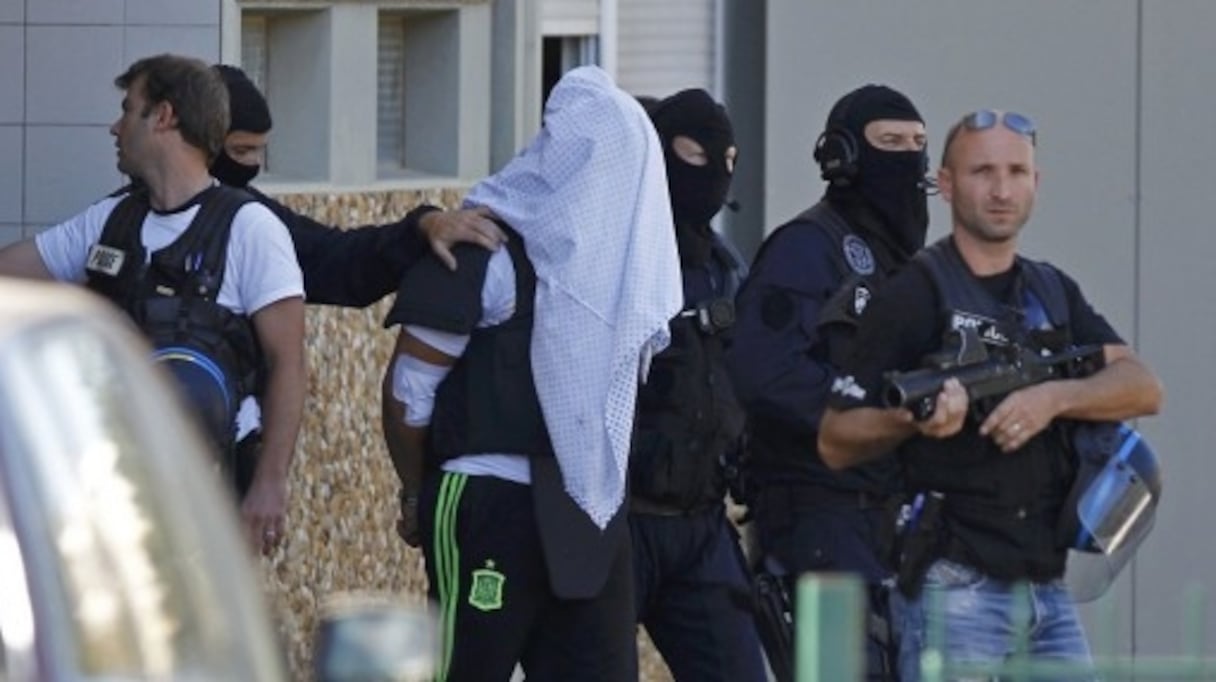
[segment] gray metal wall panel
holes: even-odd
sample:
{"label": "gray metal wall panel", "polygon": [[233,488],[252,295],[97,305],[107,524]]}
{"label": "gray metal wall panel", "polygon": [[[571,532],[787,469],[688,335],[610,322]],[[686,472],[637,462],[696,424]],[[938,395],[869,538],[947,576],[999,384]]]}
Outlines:
{"label": "gray metal wall panel", "polygon": [[23,21],[25,17],[25,0],[0,0],[0,23],[18,23]]}
{"label": "gray metal wall panel", "polygon": [[124,50],[123,63],[128,65],[142,58],[167,52],[195,57],[210,63],[219,61],[219,37],[216,25],[129,25],[124,30]]}
{"label": "gray metal wall panel", "polygon": [[54,224],[70,218],[123,184],[123,178],[115,167],[116,151],[113,138],[104,125],[48,126],[30,125],[25,128],[24,155],[24,223],[28,226]]}
{"label": "gray metal wall panel", "polygon": [[114,87],[113,80],[128,65],[123,63],[124,36],[122,26],[99,26],[31,25],[26,30],[25,123],[108,125],[118,118],[122,94]]}
{"label": "gray metal wall panel", "polygon": [[685,88],[698,87],[712,91],[714,68],[714,0],[668,0],[664,2],[649,0],[620,0],[618,11],[618,49],[617,84],[628,92],[662,97]]}
{"label": "gray metal wall panel", "polygon": [[25,27],[14,25],[0,25],[0,101],[0,124],[17,123],[23,122],[25,113]]}
{"label": "gray metal wall panel", "polygon": [[23,199],[24,179],[23,175],[24,161],[24,127],[15,125],[0,125],[0,222],[19,224],[23,218]]}
{"label": "gray metal wall panel", "polygon": [[768,150],[765,144],[765,68],[767,2],[724,2],[722,25],[728,28],[722,57],[724,74],[724,101],[730,114],[740,154],[730,193],[740,206],[737,211],[721,211],[720,218],[723,228],[749,263],[760,244],[764,229]]}
{"label": "gray metal wall panel", "polygon": [[36,0],[32,2],[27,0],[26,19],[30,24],[71,24],[110,25],[122,23],[124,0]]}
{"label": "gray metal wall panel", "polygon": [[[1213,415],[1216,363],[1212,362],[1216,325],[1216,305],[1209,289],[1216,273],[1216,230],[1213,225],[1212,197],[1216,166],[1216,128],[1212,124],[1212,112],[1216,110],[1216,55],[1211,34],[1216,22],[1216,4],[1206,0],[1173,0],[1169,2],[1144,2],[1143,81],[1141,142],[1140,335],[1141,352],[1150,359],[1166,385],[1167,405],[1162,417],[1144,422],[1145,429],[1166,464],[1166,490],[1156,530],[1138,557],[1136,634],[1143,651],[1179,652],[1183,645],[1183,612],[1192,605],[1181,587],[1201,582],[1211,595],[1216,568],[1216,546],[1211,541],[1211,504],[1215,467],[1212,453],[1216,438],[1216,420]],[[1207,607],[1205,650],[1216,655],[1216,621]]]}

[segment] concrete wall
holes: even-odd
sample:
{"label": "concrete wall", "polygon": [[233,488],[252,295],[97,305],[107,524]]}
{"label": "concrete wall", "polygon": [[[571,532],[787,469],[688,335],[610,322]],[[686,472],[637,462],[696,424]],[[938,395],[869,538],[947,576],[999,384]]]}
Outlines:
{"label": "concrete wall", "polygon": [[[1038,121],[1042,181],[1037,207],[1022,241],[1026,253],[1053,261],[1075,276],[1088,296],[1160,374],[1168,388],[1165,414],[1139,423],[1165,463],[1167,483],[1157,529],[1110,597],[1087,611],[1091,628],[1111,640],[1099,649],[1157,654],[1181,651],[1188,586],[1212,587],[1216,557],[1206,524],[1209,481],[1216,472],[1207,452],[1216,434],[1210,406],[1216,398],[1216,363],[1210,362],[1216,331],[1216,305],[1204,291],[1216,246],[1208,200],[1216,170],[1216,133],[1209,120],[1216,105],[1216,75],[1210,30],[1216,23],[1216,5],[1205,0],[1072,2],[1041,0],[997,4],[958,0],[927,0],[915,3],[857,0],[850,2],[767,2],[763,57],[764,79],[760,119],[740,126],[761,136],[741,143],[749,161],[759,155],[763,166],[762,215],[734,228],[747,234],[771,229],[817,199],[823,189],[809,153],[832,103],[845,92],[865,82],[887,83],[911,95],[928,122],[935,168],[946,128],[964,112],[983,107],[1014,109]],[[933,200],[931,238],[946,233],[949,217],[943,202]],[[1216,650],[1216,628],[1208,615],[1205,645],[1209,654]],[[754,49],[755,36],[730,46]]]}

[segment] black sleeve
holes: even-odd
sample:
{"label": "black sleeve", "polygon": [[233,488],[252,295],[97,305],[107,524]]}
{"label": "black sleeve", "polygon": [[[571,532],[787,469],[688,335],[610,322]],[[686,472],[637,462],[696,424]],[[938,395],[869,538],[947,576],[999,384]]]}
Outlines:
{"label": "black sleeve", "polygon": [[411,324],[447,332],[461,334],[470,334],[483,316],[482,293],[492,252],[476,245],[460,244],[451,251],[459,264],[455,271],[449,270],[433,253],[419,260],[409,268],[400,283],[396,299],[384,322],[385,328],[400,324]]}
{"label": "black sleeve", "polygon": [[409,266],[428,252],[428,247],[418,228],[418,218],[437,207],[424,205],[412,210],[400,221],[379,225],[366,225],[344,230],[334,226],[325,225],[293,211],[279,202],[252,188],[248,188],[249,192],[283,221],[289,230],[303,276],[307,303],[360,307],[369,305],[395,290]]}
{"label": "black sleeve", "polygon": [[1121,345],[1126,343],[1103,316],[1095,310],[1084,296],[1075,280],[1059,270],[1069,307],[1069,324],[1073,343],[1078,346],[1091,345]]}
{"label": "black sleeve", "polygon": [[841,284],[830,252],[834,247],[823,231],[807,223],[791,223],[779,228],[766,239],[735,301],[737,318],[725,359],[736,394],[749,413],[781,421],[804,432],[813,433],[817,428],[835,372],[818,330],[823,305]]}
{"label": "black sleeve", "polygon": [[927,355],[940,350],[942,343],[939,303],[935,288],[924,268],[913,263],[905,266],[881,286],[862,314],[852,352],[841,369],[840,379],[833,383],[829,404],[833,409],[846,409],[863,406],[879,407],[883,374],[889,371],[905,371],[918,368]]}

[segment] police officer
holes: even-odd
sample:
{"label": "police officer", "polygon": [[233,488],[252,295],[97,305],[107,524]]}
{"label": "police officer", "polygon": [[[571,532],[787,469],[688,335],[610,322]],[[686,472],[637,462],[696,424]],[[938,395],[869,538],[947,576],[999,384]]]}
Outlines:
{"label": "police officer", "polygon": [[671,321],[672,345],[653,359],[648,380],[640,389],[637,423],[630,465],[630,525],[634,546],[637,614],[677,680],[732,681],[765,680],[764,664],[754,623],[741,598],[750,588],[734,528],[725,515],[723,463],[740,446],[744,417],[725,371],[723,352],[734,321],[733,298],[746,269],[734,251],[708,224],[726,201],[737,155],[731,123],[723,107],[701,89],[688,89],[647,106],[664,152],[683,281],[684,310]]}
{"label": "police officer", "polygon": [[[923,245],[927,227],[925,129],[921,115],[905,95],[889,87],[870,84],[846,94],[831,109],[813,153],[829,186],[819,202],[772,233],[763,244],[737,300],[739,320],[727,360],[738,395],[748,412],[750,437],[746,477],[757,493],[752,505],[761,564],[778,565],[791,577],[807,571],[844,571],[859,574],[874,588],[876,614],[883,616],[881,583],[889,575],[876,551],[876,538],[884,518],[884,500],[898,487],[893,463],[881,460],[841,473],[826,468],[815,448],[817,426],[842,357],[847,355],[856,322],[876,286]],[[867,653],[867,669],[879,679],[889,667],[890,632],[882,619],[874,621]]]}
{"label": "police officer", "polygon": [[[265,453],[250,473],[248,491],[241,495],[241,517],[252,544],[269,552],[284,536],[288,474],[299,429],[306,390],[302,277],[285,226],[271,211],[238,190],[217,185],[207,167],[222,145],[229,118],[224,85],[212,68],[195,59],[167,54],[138,60],[114,81],[125,93],[120,118],[109,128],[116,141],[118,170],[139,180],[128,192],[99,201],[77,215],[29,239],[0,250],[0,273],[83,282],[128,312],[170,367],[207,367],[188,376],[212,383],[182,382],[198,414],[217,402],[204,399],[222,393],[221,408],[211,413],[216,456],[225,460],[230,451],[237,402],[258,392],[265,417]],[[267,371],[264,384],[251,377],[260,357]],[[194,361],[174,363],[181,355]]]}
{"label": "police officer", "polygon": [[[459,240],[495,249],[505,237],[483,209],[446,211],[424,204],[407,213],[400,220],[380,225],[367,225],[344,229],[328,225],[293,210],[249,184],[259,175],[272,126],[271,113],[266,99],[242,69],[222,64],[214,66],[222,78],[228,93],[230,120],[222,147],[210,166],[210,174],[225,185],[242,189],[275,214],[287,226],[304,280],[306,303],[364,307],[395,291],[406,269],[426,254],[426,240],[430,241],[433,250],[450,267],[456,267],[449,248]],[[243,419],[233,463],[233,479],[238,495],[243,496],[251,481],[263,445],[257,418]]]}
{"label": "police officer", "polygon": [[[952,210],[952,234],[923,251],[876,295],[856,334],[856,353],[843,368],[819,432],[819,451],[832,467],[849,467],[899,449],[909,492],[923,494],[915,526],[933,525],[932,541],[904,551],[905,561],[929,567],[914,578],[924,582],[924,593],[908,609],[901,669],[903,682],[914,682],[926,631],[944,631],[946,657],[997,665],[1021,646],[1018,632],[1027,627],[1026,614],[1035,614],[1025,635],[1030,655],[1085,664],[1090,654],[1071,597],[1061,582],[1068,543],[1058,532],[1065,524],[1065,502],[1074,478],[1076,458],[1064,433],[1069,420],[1121,420],[1157,412],[1163,392],[1156,378],[1085,299],[1076,283],[1055,267],[1017,255],[1017,237],[1030,214],[1038,182],[1034,127],[1029,118],[1012,112],[981,110],[963,117],[948,133],[938,183]],[[978,404],[969,404],[968,394],[955,378],[947,381],[928,420],[917,422],[906,408],[884,409],[880,397],[883,373],[916,369],[927,355],[942,350],[943,337],[968,329],[992,353],[1027,352],[1039,357],[1075,346],[1100,346],[1106,366],[1088,376],[1045,381]],[[916,597],[916,584],[900,582],[908,596]]]}

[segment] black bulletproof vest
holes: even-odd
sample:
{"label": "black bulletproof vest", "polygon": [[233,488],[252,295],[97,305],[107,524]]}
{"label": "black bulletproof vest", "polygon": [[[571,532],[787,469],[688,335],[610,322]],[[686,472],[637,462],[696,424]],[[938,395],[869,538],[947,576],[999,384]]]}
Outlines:
{"label": "black bulletproof vest", "polygon": [[[841,283],[821,309],[817,329],[819,338],[812,351],[817,360],[840,366],[850,350],[861,312],[877,288],[898,266],[887,254],[886,249],[874,250],[864,238],[852,229],[838,212],[823,199],[780,229],[821,230],[828,235],[832,244],[833,280]],[[863,491],[878,495],[895,492],[898,468],[891,458],[882,458],[842,471],[833,471],[824,464],[817,450],[816,433],[790,428],[788,423],[752,413],[750,417],[751,467],[762,482],[808,483],[845,491]]]}
{"label": "black bulletproof vest", "polygon": [[[960,434],[949,439],[913,438],[902,447],[907,485],[910,491],[937,491],[943,493],[947,556],[973,565],[989,575],[1005,580],[1028,579],[1042,581],[1056,578],[1063,573],[1065,553],[1057,541],[1056,528],[1075,470],[1073,453],[1061,425],[1053,424],[1015,453],[1002,453],[990,438],[980,437],[977,427],[995,403],[973,411]],[[1068,302],[1059,273],[1048,264],[1017,258],[1013,302],[998,301],[974,278],[949,236],[919,253],[914,262],[927,270],[938,292],[944,332],[963,324],[979,328],[981,338],[1006,340],[1038,352],[1058,352],[1070,345]]]}
{"label": "black bulletproof vest", "polygon": [[[485,453],[519,454],[534,457],[552,457],[554,453],[534,384],[530,353],[536,278],[523,246],[523,240],[517,233],[509,232],[511,238],[506,244],[515,269],[516,308],[511,318],[497,326],[473,329],[467,349],[438,388],[429,433],[432,457],[428,459],[428,466],[437,466],[446,460],[466,454]],[[477,281],[484,284],[484,266]],[[478,298],[482,286],[476,286]]]}
{"label": "black bulletproof vest", "polygon": [[[736,398],[723,361],[725,335],[731,330],[706,331],[692,314],[682,314],[670,321],[671,345],[653,359],[647,380],[639,389],[637,416],[630,461],[630,495],[688,511],[722,501],[725,491],[722,462],[730,449],[739,446],[746,417]],[[742,279],[743,265],[716,236],[710,264],[717,287],[711,299],[733,299]],[[692,313],[707,301],[685,299],[686,313]]]}
{"label": "black bulletproof vest", "polygon": [[214,363],[229,399],[223,415],[196,405],[204,415],[205,428],[223,457],[231,454],[235,432],[235,413],[244,397],[260,392],[261,353],[250,319],[222,307],[216,301],[223,279],[233,216],[251,197],[242,191],[220,185],[205,190],[198,198],[200,209],[188,227],[175,241],[147,257],[141,238],[142,225],[150,208],[146,189],[135,189],[115,205],[86,264],[87,286],[115,303],[128,313],[158,353],[188,348]]}

